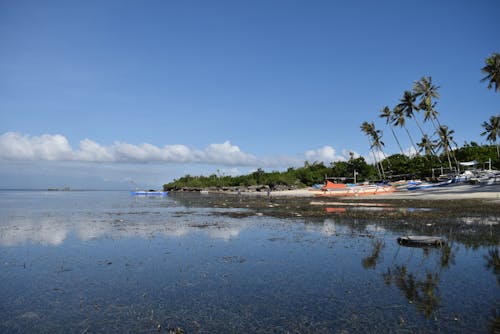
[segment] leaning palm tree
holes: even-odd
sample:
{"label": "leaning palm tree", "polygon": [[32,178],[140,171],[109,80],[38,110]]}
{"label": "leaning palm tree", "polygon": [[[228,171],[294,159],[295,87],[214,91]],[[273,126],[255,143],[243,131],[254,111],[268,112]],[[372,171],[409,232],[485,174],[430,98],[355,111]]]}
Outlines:
{"label": "leaning palm tree", "polygon": [[383,142],[381,142],[380,137],[380,130],[376,130],[373,122],[369,123],[365,121],[361,126],[361,130],[367,135],[370,145],[370,149],[374,158],[378,173],[380,178],[385,178],[385,174],[382,163],[377,158],[374,149],[375,147],[379,148],[383,146]]}
{"label": "leaning palm tree", "polygon": [[382,155],[383,159],[379,161],[380,166],[382,173],[385,179],[385,173],[383,165],[383,160],[387,161],[388,167],[390,171],[391,167],[390,162],[387,158],[387,156],[382,148],[386,145],[385,144],[382,140],[382,138],[383,134],[381,130],[376,129],[373,123],[374,122],[371,123],[372,129],[372,130],[370,134],[372,138],[372,143],[373,147],[377,149]]}
{"label": "leaning palm tree", "polygon": [[415,104],[416,100],[416,96],[410,91],[405,91],[402,99],[400,99],[400,103],[398,105],[402,110],[403,114],[408,118],[413,118],[415,121],[423,137],[424,133],[425,134],[418,120],[415,116],[415,112],[418,112],[419,110],[418,106]]}
{"label": "leaning palm tree", "polygon": [[413,87],[413,92],[415,96],[419,98],[418,108],[424,111],[424,122],[431,121],[436,131],[440,125],[439,121],[437,117],[438,113],[434,108],[436,104],[433,100],[439,98],[438,90],[440,87],[432,84],[432,78],[423,76],[419,81],[415,81]]}
{"label": "leaning palm tree", "polygon": [[449,130],[447,126],[445,125],[441,125],[438,129],[437,133],[436,134],[438,135],[438,139],[436,143],[436,148],[444,150],[442,151],[446,154],[449,164],[449,168],[451,172],[452,169],[452,165],[450,155],[451,157],[452,151],[452,144],[455,143],[453,139],[454,130]]}
{"label": "leaning palm tree", "polygon": [[489,120],[489,124],[487,121],[483,122],[482,127],[486,130],[480,134],[483,136],[487,135],[486,139],[492,143],[494,145],[496,145],[497,151],[497,156],[500,157],[500,152],[499,145],[497,142],[497,137],[500,137],[500,115],[496,115],[498,116],[491,116]]}
{"label": "leaning palm tree", "polygon": [[480,80],[483,82],[488,81],[488,85],[487,88],[490,89],[494,87],[494,91],[500,92],[500,53],[493,53],[490,57],[485,60],[485,66],[481,70],[486,76]]}
{"label": "leaning palm tree", "polygon": [[406,120],[405,115],[402,108],[398,105],[393,109],[392,113],[393,115],[392,119],[393,123],[394,126],[398,126],[404,128],[410,140],[412,147],[418,156],[418,152],[417,150],[414,142],[406,126]]}
{"label": "leaning palm tree", "polygon": [[385,106],[381,111],[379,115],[380,118],[385,118],[386,120],[386,124],[389,125],[390,128],[396,142],[402,154],[404,155],[404,152],[400,143],[395,133],[392,123],[392,117],[393,117],[391,109],[387,106]]}
{"label": "leaning palm tree", "polygon": [[383,134],[381,130],[376,129],[373,123],[372,121],[372,123],[373,129],[370,134],[372,138],[372,144],[374,148],[376,148],[385,158],[385,153],[383,152],[383,148],[385,145],[385,143],[381,140]]}

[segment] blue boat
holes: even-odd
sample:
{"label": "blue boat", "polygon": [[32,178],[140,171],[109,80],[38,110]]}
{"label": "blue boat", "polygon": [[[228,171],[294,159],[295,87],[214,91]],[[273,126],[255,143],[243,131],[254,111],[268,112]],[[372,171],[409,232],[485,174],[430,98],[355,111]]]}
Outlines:
{"label": "blue boat", "polygon": [[150,190],[148,191],[131,191],[131,195],[134,196],[145,196],[166,197],[168,193],[167,191],[160,191]]}

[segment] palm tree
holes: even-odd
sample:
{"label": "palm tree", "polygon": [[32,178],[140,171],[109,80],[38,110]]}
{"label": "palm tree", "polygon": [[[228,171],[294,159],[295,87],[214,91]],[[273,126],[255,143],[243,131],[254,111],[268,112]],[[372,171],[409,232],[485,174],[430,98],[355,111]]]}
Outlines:
{"label": "palm tree", "polygon": [[416,100],[416,96],[410,91],[406,90],[408,91],[405,91],[402,99],[400,99],[400,103],[397,105],[402,109],[402,113],[408,118],[413,118],[415,121],[423,137],[424,133],[425,134],[418,120],[415,116],[415,112],[418,112],[419,110],[418,106],[415,104]]}
{"label": "palm tree", "polygon": [[496,115],[498,116],[491,116],[489,120],[489,124],[487,121],[483,122],[482,126],[485,130],[485,131],[481,133],[481,136],[487,135],[486,139],[496,146],[497,150],[497,156],[500,157],[500,151],[499,146],[497,142],[497,137],[500,137],[500,115]]}
{"label": "palm tree", "polygon": [[381,174],[377,159],[373,150],[373,145],[371,139],[371,133],[373,130],[374,125],[369,123],[365,121],[365,122],[362,123],[360,127],[362,131],[365,135],[367,135],[370,146],[370,150],[373,156],[377,170],[379,176],[381,179]]}
{"label": "palm tree", "polygon": [[[372,130],[370,134],[372,138],[372,143],[373,147],[377,149],[382,155],[384,160],[386,160],[388,165],[389,171],[391,168],[390,161],[388,160],[383,148],[386,144],[381,140],[384,133],[380,130],[376,129],[372,121],[372,123],[371,123],[372,129]],[[382,173],[385,179],[385,174],[383,166],[383,160],[379,161]]]}
{"label": "palm tree", "polygon": [[405,116],[403,112],[403,109],[398,105],[392,110],[393,118],[392,116],[393,125],[401,127],[405,129],[408,136],[412,145],[412,147],[415,151],[418,156],[418,153],[415,144],[407,128],[406,127],[406,121]]}
{"label": "palm tree", "polygon": [[494,87],[494,91],[500,92],[500,53],[493,53],[490,57],[485,60],[485,66],[481,70],[486,76],[480,80],[483,82],[488,81],[488,85],[487,88],[490,89]]}
{"label": "palm tree", "polygon": [[392,121],[392,117],[393,117],[391,109],[387,106],[385,106],[381,111],[379,117],[381,118],[385,118],[386,120],[386,124],[388,124],[395,139],[402,154],[404,155],[404,152],[400,143],[397,137],[393,128]]}
{"label": "palm tree", "polygon": [[382,153],[383,156],[385,156],[385,153],[383,152],[383,148],[385,145],[385,143],[381,140],[383,134],[381,130],[377,130],[372,122],[371,124],[373,128],[373,129],[370,134],[372,138],[372,144],[374,148],[375,148]]}
{"label": "palm tree", "polygon": [[378,160],[374,151],[375,146],[381,152],[384,144],[381,140],[381,130],[376,130],[375,126],[373,122],[369,123],[365,121],[361,124],[361,129],[368,137],[370,145],[370,149],[374,158],[380,178],[385,178],[385,173],[383,167],[382,162]]}
{"label": "palm tree", "polygon": [[[419,81],[415,81],[413,87],[413,92],[415,96],[420,98],[419,101],[418,108],[424,111],[424,122],[426,122],[430,119],[436,131],[440,125],[439,121],[437,117],[438,113],[434,108],[436,104],[432,99],[438,99],[439,95],[438,90],[440,87],[432,84],[432,78],[423,76]],[[438,126],[435,126],[437,122]]]}
{"label": "palm tree", "polygon": [[429,139],[428,135],[424,135],[422,138],[420,143],[416,143],[419,148],[419,152],[424,152],[425,156],[430,156],[428,155],[434,154],[434,144],[430,138]]}
{"label": "palm tree", "polygon": [[436,143],[436,147],[443,150],[447,157],[449,163],[449,167],[450,171],[452,170],[452,166],[450,156],[451,151],[452,143],[454,143],[453,138],[454,130],[449,130],[447,126],[445,125],[441,125],[438,129],[437,134],[439,138]]}

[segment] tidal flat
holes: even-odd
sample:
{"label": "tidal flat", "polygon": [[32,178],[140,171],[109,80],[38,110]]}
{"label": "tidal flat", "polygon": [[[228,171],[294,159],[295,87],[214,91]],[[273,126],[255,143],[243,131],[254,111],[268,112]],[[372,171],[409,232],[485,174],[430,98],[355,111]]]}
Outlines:
{"label": "tidal flat", "polygon": [[[232,195],[169,194],[167,198],[134,198],[126,192],[96,191],[45,192],[41,191],[0,191],[0,333],[107,333],[111,332],[134,333],[371,333],[379,332],[418,333],[440,332],[495,333],[500,332],[500,211],[498,203],[478,200],[448,201],[394,200],[345,200],[298,198],[249,197]],[[397,238],[405,235],[425,235],[441,237],[446,242],[440,247],[405,247],[397,244]]]}

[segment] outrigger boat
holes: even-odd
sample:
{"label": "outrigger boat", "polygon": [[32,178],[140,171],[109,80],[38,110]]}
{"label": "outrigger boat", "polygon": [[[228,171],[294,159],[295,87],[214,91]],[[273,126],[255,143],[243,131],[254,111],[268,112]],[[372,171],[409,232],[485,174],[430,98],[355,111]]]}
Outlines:
{"label": "outrigger boat", "polygon": [[387,194],[396,191],[396,189],[394,186],[382,184],[372,184],[362,185],[352,184],[334,183],[330,181],[327,181],[325,186],[320,189],[324,192],[315,195],[318,197],[339,196],[361,196],[368,195]]}
{"label": "outrigger boat", "polygon": [[479,163],[476,161],[471,161],[467,162],[459,162],[460,166],[466,167],[470,168],[460,172],[451,172],[447,174],[442,174],[437,177],[437,182],[414,182],[410,183],[407,189],[410,190],[422,190],[432,188],[447,186],[452,186],[458,184],[465,184],[463,183],[490,185],[498,183],[500,180],[500,172],[496,170],[491,169],[491,162],[489,162],[490,168],[488,169],[479,169],[476,167]]}

